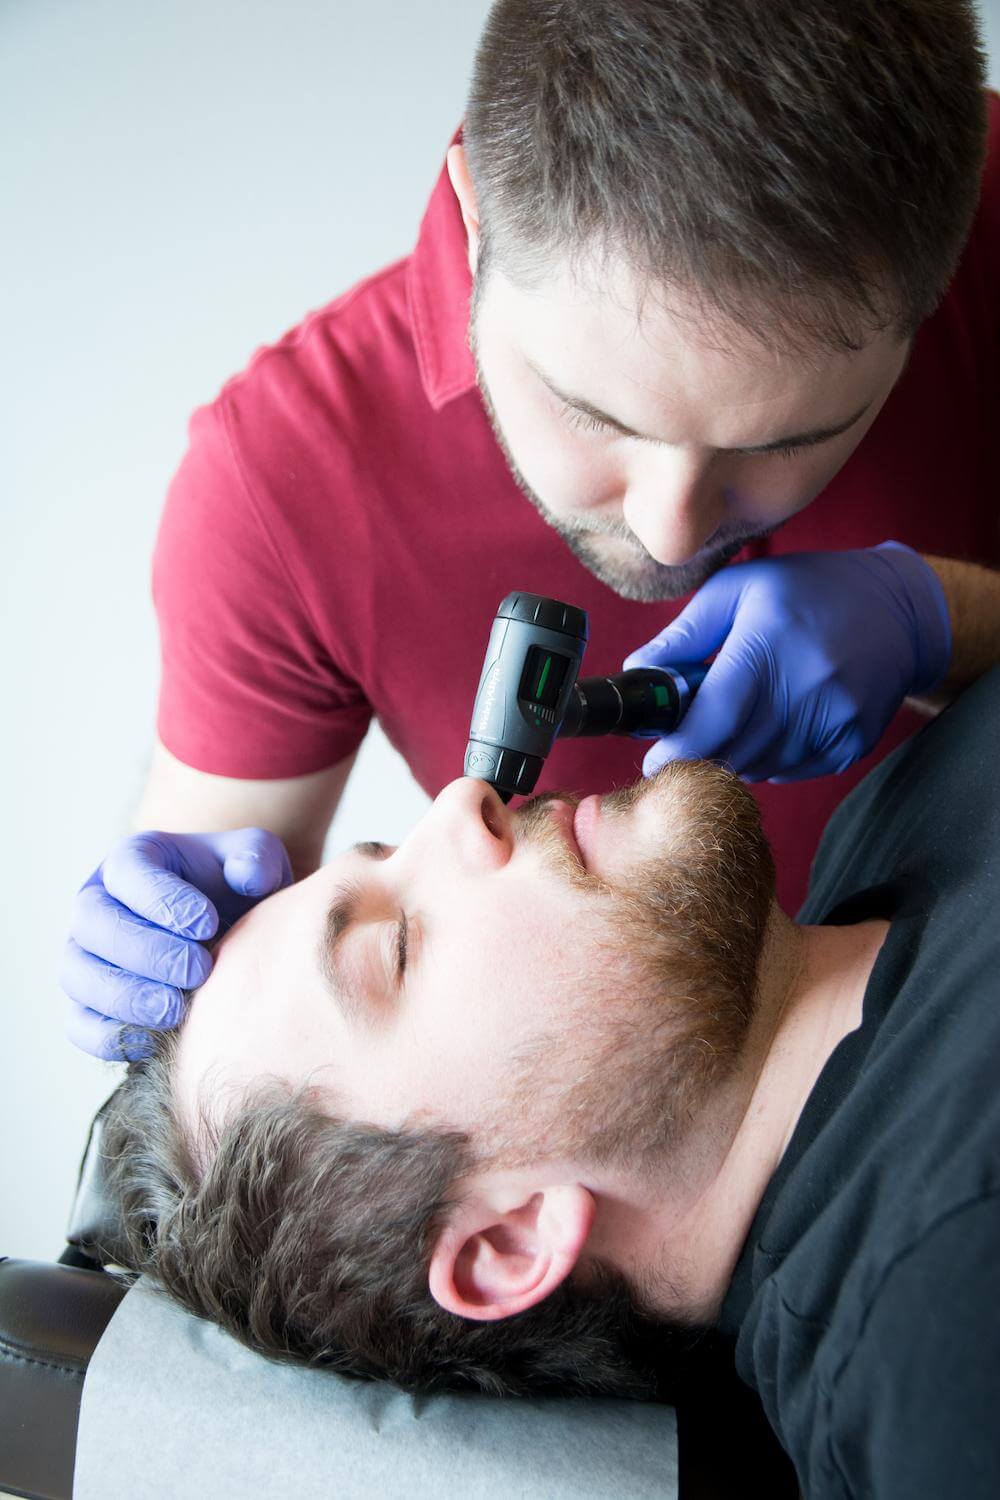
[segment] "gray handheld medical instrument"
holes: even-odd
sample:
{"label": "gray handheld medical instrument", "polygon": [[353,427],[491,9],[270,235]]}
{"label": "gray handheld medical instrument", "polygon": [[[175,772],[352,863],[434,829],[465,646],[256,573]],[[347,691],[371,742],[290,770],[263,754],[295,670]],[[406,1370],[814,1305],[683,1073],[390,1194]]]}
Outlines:
{"label": "gray handheld medical instrument", "polygon": [[494,619],[474,706],[463,774],[489,781],[506,804],[513,796],[531,793],[555,738],[614,734],[653,739],[675,730],[709,668],[705,662],[658,668],[636,668],[607,677],[578,678],[588,636],[587,611],[543,596],[512,591],[501,603]]}

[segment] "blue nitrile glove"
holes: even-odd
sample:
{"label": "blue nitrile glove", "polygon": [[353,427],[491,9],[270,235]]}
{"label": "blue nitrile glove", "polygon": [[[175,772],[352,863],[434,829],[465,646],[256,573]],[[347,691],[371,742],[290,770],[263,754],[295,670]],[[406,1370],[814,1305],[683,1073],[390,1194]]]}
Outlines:
{"label": "blue nitrile glove", "polygon": [[214,958],[202,944],[217,934],[221,937],[256,901],[294,882],[290,861],[282,840],[264,828],[249,827],[217,833],[183,834],[149,831],[126,836],[116,844],[74,897],[69,938],[64,950],[59,982],[70,998],[65,1027],[69,1040],[88,1053],[108,1061],[135,1060],[150,1054],[152,1042],[145,1028],[170,1029],[184,1017],[183,991],[199,987],[210,973]]}
{"label": "blue nitrile glove", "polygon": [[687,662],[718,653],[679,729],[658,739],[644,757],[643,771],[648,777],[670,760],[703,758],[726,762],[747,781],[789,782],[844,770],[874,746],[905,697],[934,687],[949,670],[952,646],[947,600],[937,574],[913,549],[889,540],[873,548],[835,552],[804,552],[725,566],[709,578],[665,631],[624,659],[623,669]]}

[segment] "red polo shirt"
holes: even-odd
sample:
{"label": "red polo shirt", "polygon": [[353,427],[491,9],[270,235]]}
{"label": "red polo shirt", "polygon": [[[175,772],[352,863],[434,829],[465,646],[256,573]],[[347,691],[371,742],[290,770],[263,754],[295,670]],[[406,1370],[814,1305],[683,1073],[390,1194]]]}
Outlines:
{"label": "red polo shirt", "polygon": [[[334,765],[357,748],[374,714],[429,796],[459,775],[488,632],[498,603],[513,588],[549,595],[587,609],[591,621],[585,673],[608,673],[675,615],[685,600],[643,604],[625,601],[588,572],[515,486],[483,410],[466,341],[471,280],[459,207],[442,168],[413,253],[364,280],[264,349],[190,420],[190,447],[170,487],[156,542],[152,580],[163,654],[157,728],[169,751],[195,769],[235,778],[291,778]],[[766,541],[747,548],[739,558],[813,549],[859,548],[894,537],[920,550],[993,564],[1000,562],[996,445],[1000,392],[1000,96],[991,96],[990,153],[976,223],[947,298],[919,332],[907,368],[857,450],[816,500]],[[778,864],[780,898],[792,913],[803,899],[814,846],[831,811],[858,779],[921,721],[902,710],[874,752],[847,773],[798,784],[754,787]],[[536,788],[604,792],[639,777],[646,741],[611,738],[556,743]]]}

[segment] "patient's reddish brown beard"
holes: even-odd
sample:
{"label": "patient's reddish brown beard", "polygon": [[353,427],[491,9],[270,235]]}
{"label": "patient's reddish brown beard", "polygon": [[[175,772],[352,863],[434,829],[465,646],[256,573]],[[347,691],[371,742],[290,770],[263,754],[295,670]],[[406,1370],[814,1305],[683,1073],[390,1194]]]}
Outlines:
{"label": "patient's reddish brown beard", "polygon": [[[678,1146],[714,1091],[727,1079],[739,1057],[755,1010],[758,968],[774,892],[774,867],[754,798],[738,777],[711,762],[670,762],[656,776],[608,795],[601,812],[609,820],[643,796],[664,802],[663,853],[640,864],[626,886],[603,887],[596,975],[620,971],[622,988],[581,995],[568,1024],[558,1032],[535,1036],[516,1052],[497,1113],[482,1138],[492,1144],[490,1163],[507,1168],[556,1157],[643,1172]],[[520,810],[531,818],[535,806],[560,794],[546,794]]]}

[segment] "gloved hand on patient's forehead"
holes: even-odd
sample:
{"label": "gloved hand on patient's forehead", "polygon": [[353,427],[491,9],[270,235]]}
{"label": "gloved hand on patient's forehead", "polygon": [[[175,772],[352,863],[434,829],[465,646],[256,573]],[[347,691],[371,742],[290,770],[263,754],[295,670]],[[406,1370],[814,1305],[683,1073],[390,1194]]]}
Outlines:
{"label": "gloved hand on patient's forehead", "polygon": [[282,840],[265,829],[250,827],[217,833],[183,834],[150,831],[129,835],[115,844],[75,897],[58,981],[69,997],[65,1034],[80,1049],[105,1060],[136,1060],[150,1053],[152,1045],[148,1028],[167,1029],[177,1025],[184,1015],[183,991],[199,987],[210,973],[214,961],[204,943],[221,936],[260,899],[294,882],[290,861]]}
{"label": "gloved hand on patient's forehead", "polygon": [[789,782],[841,771],[872,749],[906,696],[928,692],[946,675],[953,647],[947,601],[937,573],[913,550],[894,541],[873,548],[834,552],[797,553],[726,566],[709,578],[665,631],[624,659],[622,669],[702,660],[718,651],[685,718],[675,732],[659,738],[646,754],[642,770],[649,777],[670,760],[702,758],[725,762],[747,781]]}

